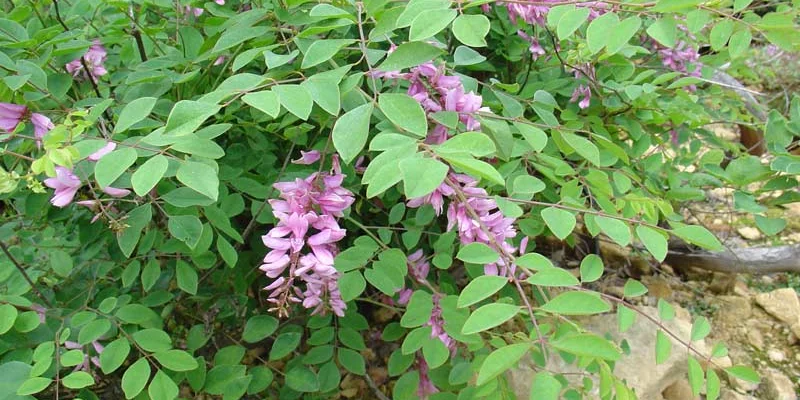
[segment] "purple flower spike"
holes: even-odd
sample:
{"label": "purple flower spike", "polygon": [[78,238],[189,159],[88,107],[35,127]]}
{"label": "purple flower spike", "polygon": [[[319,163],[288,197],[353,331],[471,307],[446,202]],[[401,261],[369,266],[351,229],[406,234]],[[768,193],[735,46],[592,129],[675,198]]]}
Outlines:
{"label": "purple flower spike", "polygon": [[12,132],[22,120],[27,111],[27,107],[26,106],[9,103],[0,103],[0,130],[8,132]]}

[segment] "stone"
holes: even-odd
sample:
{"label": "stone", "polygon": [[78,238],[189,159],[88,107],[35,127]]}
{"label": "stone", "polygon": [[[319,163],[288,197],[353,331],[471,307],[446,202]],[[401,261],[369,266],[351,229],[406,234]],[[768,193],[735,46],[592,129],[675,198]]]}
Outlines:
{"label": "stone", "polygon": [[714,315],[714,323],[717,324],[731,326],[740,326],[743,321],[747,321],[752,315],[752,307],[750,299],[742,296],[720,296],[715,299],[715,304],[719,307]]}
{"label": "stone", "polygon": [[[622,356],[616,363],[613,371],[614,375],[626,381],[629,387],[635,391],[639,399],[653,400],[662,399],[662,393],[677,382],[685,380],[687,375],[688,353],[681,343],[670,337],[673,349],[669,358],[663,363],[656,365],[654,351],[656,334],[658,327],[642,316],[638,316],[630,329],[623,333],[618,332],[617,318],[615,314],[604,314],[580,319],[576,321],[587,330],[601,336],[608,335],[618,343],[625,338],[631,350],[631,354]],[[672,320],[663,322],[664,327],[686,343],[691,342],[693,347],[705,356],[710,355],[710,348],[704,340],[690,342],[692,322],[688,311],[676,306],[676,317]],[[509,385],[519,398],[529,398],[531,381],[536,372],[532,365],[521,362],[517,368],[511,370],[508,375]],[[550,357],[546,370],[553,372],[579,372],[573,365],[565,365],[559,357]],[[639,311],[658,319],[657,307],[639,306]],[[570,374],[567,379],[577,376],[575,383],[580,385],[580,375]]]}
{"label": "stone", "polygon": [[794,289],[790,288],[782,288],[766,293],[759,293],[755,298],[756,303],[764,309],[768,313],[784,323],[790,326],[800,322],[800,301]]}
{"label": "stone", "polygon": [[780,363],[785,361],[786,359],[786,355],[781,351],[777,349],[771,349],[767,351],[767,355],[770,360],[776,363]]}
{"label": "stone", "polygon": [[735,389],[741,392],[752,392],[758,389],[759,383],[752,382],[732,377],[729,375],[727,375],[730,386]]}
{"label": "stone", "polygon": [[754,347],[759,350],[764,350],[764,341],[763,337],[761,333],[758,329],[754,328],[750,328],[747,332],[746,336],[749,343]]}
{"label": "stone", "polygon": [[796,322],[790,326],[790,329],[792,333],[795,337],[800,338],[800,321],[798,321]]}
{"label": "stone", "polygon": [[687,380],[676,380],[673,384],[666,388],[662,394],[664,400],[698,400],[701,398],[698,396],[694,396],[692,392],[690,384]]}
{"label": "stone", "polygon": [[761,232],[757,228],[753,227],[742,227],[737,229],[737,231],[742,238],[749,240],[757,240],[761,238]]}
{"label": "stone", "polygon": [[739,393],[733,390],[727,389],[722,389],[719,400],[757,400],[755,397]]}
{"label": "stone", "polygon": [[776,370],[771,369],[762,374],[764,385],[765,400],[797,400],[797,396],[791,380],[784,374]]}

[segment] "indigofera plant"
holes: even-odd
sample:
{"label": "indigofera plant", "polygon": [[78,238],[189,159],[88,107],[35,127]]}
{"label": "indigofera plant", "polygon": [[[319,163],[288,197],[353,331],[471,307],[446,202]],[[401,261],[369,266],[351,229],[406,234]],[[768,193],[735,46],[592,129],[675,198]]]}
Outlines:
{"label": "indigofera plant", "polygon": [[[613,370],[629,350],[650,352],[658,364],[669,358],[673,339],[689,351],[689,381],[694,394],[718,399],[722,375],[758,382],[756,371],[747,366],[720,367],[716,359],[728,353],[723,343],[704,355],[694,345],[713,329],[704,315],[696,318],[689,339],[663,328],[676,309],[659,299],[657,316],[642,310],[638,301],[648,288],[630,277],[620,298],[601,291],[598,282],[612,266],[586,248],[601,239],[648,253],[656,263],[666,259],[670,238],[712,251],[723,247],[712,232],[698,224],[688,224],[683,216],[713,188],[732,188],[736,212],[752,215],[764,234],[780,233],[786,222],[766,213],[769,207],[797,201],[798,158],[786,150],[800,134],[800,97],[762,121],[742,105],[739,88],[714,80],[719,72],[745,69],[751,52],[767,46],[791,53],[800,50],[797,2],[474,0],[364,0],[142,1],[54,0],[48,3],[13,0],[0,5],[0,197],[3,219],[0,223],[0,397],[165,399],[186,398],[336,398],[340,391],[359,398],[428,399],[513,398],[506,372],[523,362],[533,370],[529,399],[634,398],[638,395]],[[585,328],[581,317],[615,312],[622,338],[638,317],[658,326],[655,349],[627,349],[625,343]],[[713,133],[710,124],[748,124],[761,131],[770,156],[760,159]],[[578,269],[572,272],[549,257],[547,239],[563,242]],[[558,358],[570,371],[552,368]]]}

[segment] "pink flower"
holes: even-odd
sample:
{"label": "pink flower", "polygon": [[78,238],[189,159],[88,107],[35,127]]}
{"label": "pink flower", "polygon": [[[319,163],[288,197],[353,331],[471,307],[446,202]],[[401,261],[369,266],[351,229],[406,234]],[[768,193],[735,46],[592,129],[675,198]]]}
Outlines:
{"label": "pink flower", "polygon": [[219,5],[225,5],[225,0],[213,0]]}
{"label": "pink flower", "polygon": [[91,161],[98,161],[104,156],[116,149],[117,145],[113,142],[108,142],[106,145],[88,156],[87,159]]}
{"label": "pink flower", "polygon": [[54,196],[51,200],[52,204],[57,207],[64,207],[71,203],[77,191],[81,186],[80,179],[74,175],[72,171],[64,167],[59,166],[55,167],[56,173],[56,178],[49,178],[44,181],[45,185],[55,190]]}
{"label": "pink flower", "polygon": [[407,257],[407,264],[408,270],[410,275],[419,282],[426,282],[427,276],[430,270],[430,264],[426,261],[422,250],[420,249],[413,253]]}
{"label": "pink flower", "polygon": [[417,391],[417,395],[423,400],[427,400],[431,394],[439,392],[438,388],[434,385],[430,378],[429,373],[429,368],[427,362],[423,359],[425,358],[418,355],[416,358],[418,367],[419,375],[419,385]]}
{"label": "pink flower", "polygon": [[518,30],[517,33],[520,37],[530,43],[529,51],[530,51],[534,60],[535,60],[542,56],[546,54],[544,48],[541,46],[537,37],[529,35],[522,30]]}
{"label": "pink flower", "polygon": [[111,187],[110,186],[102,189],[104,193],[105,193],[113,197],[119,198],[124,197],[130,194],[131,192],[130,190]]}
{"label": "pink flower", "polygon": [[316,162],[321,158],[321,154],[318,150],[314,150],[306,152],[301,150],[301,158],[294,160],[292,160],[292,163],[297,164],[308,165],[312,164]]}
{"label": "pink flower", "polygon": [[591,95],[591,91],[588,86],[581,84],[574,90],[569,102],[574,102],[578,100],[582,95],[583,97],[578,104],[579,108],[584,109],[589,107],[590,103]]}
{"label": "pink flower", "polygon": [[218,66],[223,64],[225,62],[226,58],[225,56],[220,56],[216,58],[212,65],[214,66]]}
{"label": "pink flower", "polygon": [[47,117],[41,114],[37,113],[33,113],[31,116],[31,121],[34,126],[34,135],[36,139],[37,145],[41,146],[41,139],[45,136],[47,132],[48,132],[55,127],[51,120]]}
{"label": "pink flower", "polygon": [[9,103],[0,103],[0,130],[3,130],[7,132],[12,132],[22,120],[27,111],[27,107],[26,106]]}
{"label": "pink flower", "polygon": [[[92,45],[82,57],[89,69],[88,75],[95,83],[99,77],[108,73],[103,64],[107,57],[107,52],[99,40],[94,40]],[[87,77],[87,72],[83,70],[84,66],[81,57],[72,61],[66,65],[67,71],[77,78],[82,71],[83,73],[83,78]]]}
{"label": "pink flower", "polygon": [[199,8],[193,7],[187,5],[184,9],[187,14],[189,13],[194,14],[195,17],[198,17],[204,13],[204,9],[203,8]]}

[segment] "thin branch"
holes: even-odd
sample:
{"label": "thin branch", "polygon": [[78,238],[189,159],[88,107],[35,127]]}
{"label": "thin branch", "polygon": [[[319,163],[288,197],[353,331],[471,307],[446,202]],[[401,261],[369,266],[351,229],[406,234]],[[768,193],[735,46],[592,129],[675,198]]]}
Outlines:
{"label": "thin branch", "polygon": [[31,287],[36,294],[45,304],[49,308],[53,308],[52,304],[35,285],[35,284],[28,274],[24,267],[18,262],[10,252],[8,248],[4,242],[0,241],[0,247],[5,254],[11,261],[14,265]]}

